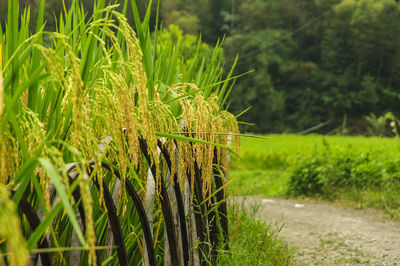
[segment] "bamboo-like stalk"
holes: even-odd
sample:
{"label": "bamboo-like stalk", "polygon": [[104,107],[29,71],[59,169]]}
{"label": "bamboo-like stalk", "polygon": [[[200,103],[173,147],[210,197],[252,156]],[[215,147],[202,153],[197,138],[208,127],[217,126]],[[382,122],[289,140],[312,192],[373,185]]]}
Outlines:
{"label": "bamboo-like stalk", "polygon": [[[218,191],[216,195],[216,199],[219,204],[218,209],[218,213],[220,218],[220,222],[224,239],[224,244],[223,246],[225,250],[229,250],[229,226],[227,212],[227,208],[225,188],[223,188],[224,184],[223,180],[220,174],[215,170],[214,174],[216,190]],[[229,179],[229,169],[222,169],[225,179]],[[214,154],[215,162],[218,162],[218,154],[217,149],[214,149]],[[232,141],[232,137],[228,135],[228,145],[231,145]],[[231,156],[228,150],[228,159],[230,162],[230,156]]]}
{"label": "bamboo-like stalk", "polygon": [[[199,246],[199,257],[201,265],[206,265],[206,261],[204,257],[208,255],[208,246],[205,244],[208,242],[207,223],[207,219],[206,212],[204,204],[200,204],[203,202],[202,186],[201,181],[201,171],[198,166],[196,162],[195,163],[194,172],[195,170],[194,178],[194,182],[193,186],[194,188],[192,200],[192,204],[193,206],[196,229],[197,236],[199,241],[198,248]],[[188,174],[188,181],[190,178],[190,174]]]}
{"label": "bamboo-like stalk", "polygon": [[218,242],[219,232],[217,223],[217,219],[216,210],[212,207],[216,204],[214,196],[212,198],[209,191],[206,198],[211,197],[206,203],[207,214],[209,231],[210,239],[210,245],[211,253],[210,251],[211,263],[214,265],[216,262],[218,254]]}
{"label": "bamboo-like stalk", "polygon": [[[125,182],[126,182],[127,192],[132,199],[134,203],[135,207],[139,214],[140,221],[142,226],[147,253],[147,257],[146,259],[149,265],[156,265],[156,260],[153,240],[152,237],[152,232],[149,220],[144,207],[140,198],[130,181],[127,178]],[[102,166],[110,171],[121,181],[121,177],[119,171],[111,168],[111,167],[104,163],[102,163]]]}
{"label": "bamboo-like stalk", "polygon": [[[112,195],[112,198],[115,206],[117,206],[121,188],[121,183],[119,179],[116,179]],[[112,246],[114,241],[113,238],[113,234],[110,223],[109,222],[107,226],[106,239],[105,246]],[[104,258],[106,259],[112,256],[112,249],[108,249],[105,251]]]}
{"label": "bamboo-like stalk", "polygon": [[[83,232],[86,232],[86,221],[85,214],[82,202],[80,201],[81,197],[80,189],[78,186],[73,192],[72,194],[75,201],[75,202],[79,202],[78,207],[78,212],[79,222],[83,230]],[[81,251],[77,250],[71,250],[69,256],[69,264],[72,265],[77,265],[76,263],[80,264]],[[76,246],[80,246],[79,238],[78,238],[76,233],[73,230],[71,238],[71,247]],[[96,261],[97,265],[101,265],[101,261],[100,250],[96,250]],[[69,175],[68,175],[69,179],[69,182],[71,183],[75,180]]]}
{"label": "bamboo-like stalk", "polygon": [[[153,228],[154,206],[154,202],[155,196],[156,191],[154,178],[151,172],[151,169],[148,169],[146,184],[145,206],[146,216],[147,214],[148,219],[148,223],[150,228]],[[150,263],[147,257],[149,252],[147,247],[148,245],[148,240],[144,239],[144,255],[145,257],[143,261],[143,265],[146,266],[150,265]],[[151,236],[153,236],[153,232],[151,229]]]}
{"label": "bamboo-like stalk", "polygon": [[[187,227],[185,217],[185,213],[183,199],[179,183],[177,173],[180,172],[176,170],[174,174],[173,181],[174,196],[176,200],[177,206],[177,215],[179,219],[179,223],[180,231],[180,240],[182,248],[183,254],[183,264],[188,266],[189,260],[189,251],[188,238]],[[172,164],[170,156],[171,156],[166,148],[161,141],[158,141],[158,146],[162,153],[164,157],[168,167],[170,169],[172,168]],[[176,166],[175,164],[175,169],[178,169],[178,158],[175,158]],[[178,151],[175,147],[175,153],[177,153],[172,156],[177,156]]]}
{"label": "bamboo-like stalk", "polygon": [[[160,196],[160,200],[165,221],[166,225],[167,237],[167,241],[169,242],[170,256],[172,265],[179,265],[180,260],[178,256],[177,245],[177,241],[175,233],[173,229],[175,228],[172,213],[170,202],[163,177],[161,175],[160,180],[160,187],[161,191]],[[139,142],[141,151],[145,157],[149,164],[153,176],[156,180],[156,173],[157,173],[155,165],[151,163],[152,161],[150,156],[148,153],[148,149],[147,144],[145,140],[139,137]]]}
{"label": "bamboo-like stalk", "polygon": [[[117,214],[117,210],[115,205],[111,194],[105,182],[103,182],[103,189],[105,205],[106,205],[109,222],[112,230],[115,243],[117,246],[117,253],[119,261],[119,265],[125,266],[129,265],[128,262],[125,244],[124,239],[122,232],[120,223]],[[100,185],[96,180],[92,180],[98,189],[100,192]]]}
{"label": "bamboo-like stalk", "polygon": [[199,240],[196,228],[196,224],[194,216],[194,212],[192,202],[193,202],[192,191],[191,191],[189,182],[185,182],[184,191],[184,207],[186,219],[187,228],[188,236],[188,249],[193,251],[189,253],[189,265],[199,266],[200,264],[200,259],[199,255],[200,253],[198,247],[194,245],[195,242],[196,244]]}

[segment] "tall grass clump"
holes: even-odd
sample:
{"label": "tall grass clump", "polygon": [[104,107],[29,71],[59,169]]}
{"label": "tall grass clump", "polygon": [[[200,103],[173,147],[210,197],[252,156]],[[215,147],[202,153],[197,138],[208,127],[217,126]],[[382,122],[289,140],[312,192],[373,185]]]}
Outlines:
{"label": "tall grass clump", "polygon": [[232,205],[229,212],[230,232],[231,238],[230,249],[230,253],[224,252],[219,255],[219,265],[293,265],[293,251],[285,242],[278,238],[278,235],[282,225],[276,224],[268,224],[264,221],[257,219],[256,216],[260,206],[255,205],[246,207],[236,203]]}
{"label": "tall grass clump", "polygon": [[[75,1],[59,15],[57,31],[45,32],[44,14],[45,0],[41,0],[35,33],[30,32],[30,7],[25,7],[21,13],[18,1],[9,0],[6,27],[0,30],[0,207],[0,262],[12,265],[25,265],[30,261],[46,264],[62,264],[81,265],[110,263],[114,265],[151,265],[163,263],[178,265],[215,263],[219,249],[227,248],[228,227],[225,197],[225,175],[228,165],[229,133],[239,133],[235,117],[224,109],[233,82],[232,71],[224,75],[220,44],[216,46],[209,57],[199,56],[200,40],[195,54],[189,61],[181,56],[181,35],[175,40],[158,39],[159,30],[149,31],[150,7],[141,19],[134,0],[123,2],[122,14],[116,11],[116,5],[107,6],[104,0],[99,0],[94,4],[92,17],[88,18],[79,1]],[[130,4],[135,20],[134,30],[125,17]],[[238,146],[237,134],[232,137],[234,146]]]}

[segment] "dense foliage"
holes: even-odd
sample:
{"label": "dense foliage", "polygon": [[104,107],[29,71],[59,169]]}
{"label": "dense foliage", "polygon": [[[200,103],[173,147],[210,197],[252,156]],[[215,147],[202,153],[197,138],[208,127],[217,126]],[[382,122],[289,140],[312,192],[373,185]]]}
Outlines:
{"label": "dense foliage", "polygon": [[332,121],[323,131],[328,132],[337,128],[347,122],[350,132],[365,133],[365,123],[363,116],[373,113],[381,115],[389,111],[396,112],[399,108],[399,96],[397,90],[400,85],[400,6],[396,0],[324,0],[320,1],[300,0],[288,0],[204,1],[189,1],[167,0],[162,2],[168,11],[163,13],[167,23],[177,23],[191,31],[196,30],[201,33],[206,41],[215,41],[215,34],[226,34],[225,55],[228,62],[233,62],[236,55],[240,55],[236,72],[243,73],[255,68],[254,73],[238,81],[234,91],[230,109],[237,114],[249,106],[253,107],[242,119],[257,124],[245,129],[260,132],[284,132],[299,131],[327,121]]}
{"label": "dense foliage", "polygon": [[237,70],[242,72],[252,68],[257,69],[253,75],[239,81],[232,102],[231,109],[238,112],[245,106],[250,105],[254,108],[245,116],[247,121],[253,121],[257,124],[254,129],[259,132],[272,131],[299,131],[329,120],[333,122],[324,132],[332,130],[341,125],[347,118],[347,125],[351,130],[358,129],[358,133],[362,133],[363,125],[353,124],[363,120],[363,116],[372,113],[382,114],[388,111],[398,112],[399,104],[398,89],[400,85],[400,5],[394,0],[377,1],[373,0],[352,1],[348,0],[300,1],[296,0],[274,1],[242,1],[238,8],[239,17],[235,27],[226,41],[225,50],[227,58],[231,58],[238,52],[241,56]]}

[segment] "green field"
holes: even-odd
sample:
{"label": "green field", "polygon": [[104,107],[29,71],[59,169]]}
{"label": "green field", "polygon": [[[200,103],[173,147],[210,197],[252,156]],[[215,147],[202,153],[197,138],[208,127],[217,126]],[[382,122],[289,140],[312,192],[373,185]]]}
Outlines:
{"label": "green field", "polygon": [[267,135],[268,139],[242,138],[240,155],[232,158],[232,170],[229,177],[233,180],[229,188],[229,194],[269,196],[267,197],[305,197],[326,200],[359,208],[370,207],[385,209],[392,218],[398,218],[400,203],[400,159],[399,155],[400,141],[395,138],[321,136],[317,135],[300,136],[290,135]]}

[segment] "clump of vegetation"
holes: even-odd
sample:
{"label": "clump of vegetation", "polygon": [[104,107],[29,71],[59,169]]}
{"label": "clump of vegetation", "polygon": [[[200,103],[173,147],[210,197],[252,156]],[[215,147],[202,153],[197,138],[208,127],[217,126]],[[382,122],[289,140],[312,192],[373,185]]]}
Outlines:
{"label": "clump of vegetation", "polygon": [[[400,160],[394,156],[389,156],[388,152],[378,147],[371,147],[371,151],[361,152],[350,145],[346,147],[332,147],[326,143],[324,147],[320,149],[316,149],[310,156],[299,157],[297,161],[289,171],[290,180],[288,184],[288,193],[292,196],[318,196],[333,200],[341,197],[345,194],[350,194],[359,195],[352,198],[357,202],[366,201],[368,203],[362,205],[377,207],[390,210],[395,210],[400,208],[400,200],[397,196],[391,197],[387,196],[400,189]],[[371,194],[378,194],[372,198]]]}
{"label": "clump of vegetation", "polygon": [[221,253],[218,261],[220,265],[293,265],[294,252],[285,242],[278,238],[279,230],[279,225],[272,224],[268,225],[264,222],[255,218],[259,206],[252,206],[248,208],[234,204],[229,211],[230,233],[231,236],[230,249],[229,253]]}
{"label": "clump of vegetation", "polygon": [[[79,1],[73,1],[69,8],[64,7],[54,32],[44,31],[45,0],[40,2],[35,31],[31,34],[30,9],[21,10],[18,1],[9,0],[6,27],[0,30],[0,203],[3,211],[0,215],[0,261],[12,265],[25,265],[31,253],[34,261],[40,260],[43,265],[59,264],[88,265],[107,263],[114,265],[129,265],[165,263],[175,265],[197,261],[198,263],[215,262],[218,250],[229,240],[224,188],[228,163],[228,136],[239,131],[236,118],[224,109],[232,84],[232,70],[223,76],[222,59],[219,45],[210,50],[212,54],[199,56],[199,49],[203,47],[200,40],[191,60],[180,54],[182,36],[178,33],[178,39],[158,38],[158,28],[150,35],[151,0],[142,20],[135,1],[125,1],[119,13],[116,5],[107,5],[105,0],[95,1],[92,16],[86,17],[86,12]],[[135,21],[135,32],[125,17],[129,4]],[[238,146],[238,136],[234,134],[232,146]]]}
{"label": "clump of vegetation", "polygon": [[370,136],[385,136],[386,131],[387,127],[389,121],[391,121],[391,124],[395,123],[396,120],[394,115],[390,112],[389,112],[384,115],[378,117],[373,113],[367,116],[365,116],[365,119],[368,123],[367,131]]}

